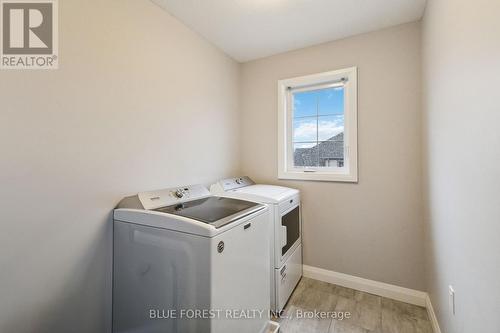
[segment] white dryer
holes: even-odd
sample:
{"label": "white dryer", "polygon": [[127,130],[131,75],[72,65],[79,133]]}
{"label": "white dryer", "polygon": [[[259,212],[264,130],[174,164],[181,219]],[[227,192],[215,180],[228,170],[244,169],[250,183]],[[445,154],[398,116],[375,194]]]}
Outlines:
{"label": "white dryer", "polygon": [[153,332],[194,333],[202,332],[223,333],[242,332],[249,333],[269,331],[269,304],[268,297],[270,288],[268,276],[270,269],[268,264],[269,242],[269,215],[267,206],[253,202],[213,196],[204,186],[197,185],[143,193],[123,199],[114,213],[113,276],[113,333]]}
{"label": "white dryer", "polygon": [[258,202],[269,205],[271,225],[270,231],[271,237],[270,255],[271,277],[271,309],[277,313],[281,312],[302,275],[302,254],[301,235],[302,227],[300,205],[300,195],[298,190],[281,186],[256,184],[248,177],[239,177],[221,180],[211,186],[211,192],[216,195]]}

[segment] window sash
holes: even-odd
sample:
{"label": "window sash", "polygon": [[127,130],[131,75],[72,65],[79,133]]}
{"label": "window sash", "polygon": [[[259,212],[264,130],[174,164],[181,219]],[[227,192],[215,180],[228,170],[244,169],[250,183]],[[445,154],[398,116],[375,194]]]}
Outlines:
{"label": "window sash", "polygon": [[[345,174],[349,171],[348,144],[348,127],[346,123],[347,114],[346,110],[347,78],[342,78],[342,79],[319,84],[312,84],[296,87],[288,87],[286,94],[287,94],[286,110],[287,128],[286,148],[287,150],[287,170],[298,172],[326,172],[338,174]],[[294,141],[294,131],[293,127],[294,115],[294,94],[300,92],[318,91],[337,87],[342,87],[344,91],[344,110],[343,114],[344,118],[344,167],[330,166],[295,166],[294,159],[294,144],[299,143]],[[306,116],[312,118],[316,118],[317,127],[315,131],[319,132],[318,123],[320,115],[318,113],[314,116]],[[320,140],[317,134],[316,141],[307,141],[310,142],[315,142],[317,146],[321,142],[325,142],[326,140]],[[329,115],[321,115],[325,117]]]}
{"label": "window sash", "polygon": [[[358,182],[357,135],[357,67],[352,67],[345,69],[282,80],[278,81],[278,105],[279,109],[278,118],[278,179],[314,180],[327,181]],[[293,134],[293,112],[292,93],[318,90],[343,85],[344,92],[344,167],[333,166],[311,167],[295,167],[293,149],[294,145]]]}

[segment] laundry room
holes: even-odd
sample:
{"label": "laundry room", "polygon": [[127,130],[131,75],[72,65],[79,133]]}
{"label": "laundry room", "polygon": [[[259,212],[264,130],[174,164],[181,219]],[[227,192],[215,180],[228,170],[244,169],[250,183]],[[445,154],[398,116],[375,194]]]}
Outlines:
{"label": "laundry room", "polygon": [[0,0],[0,226],[0,333],[295,333],[500,333],[500,244],[500,110],[494,98],[500,85],[500,2],[492,0],[203,0]]}

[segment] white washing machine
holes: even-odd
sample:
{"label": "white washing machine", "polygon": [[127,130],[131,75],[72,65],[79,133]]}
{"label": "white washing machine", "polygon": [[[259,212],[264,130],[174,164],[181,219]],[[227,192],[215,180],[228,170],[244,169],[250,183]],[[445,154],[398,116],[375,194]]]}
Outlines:
{"label": "white washing machine", "polygon": [[300,205],[300,196],[298,190],[280,186],[256,184],[248,177],[238,177],[221,180],[211,186],[211,192],[217,195],[262,203],[269,205],[271,227],[269,231],[271,238],[270,255],[271,277],[270,303],[271,309],[277,313],[281,312],[302,275],[302,261],[301,230],[302,232]]}
{"label": "white washing machine", "polygon": [[242,332],[249,333],[269,331],[269,296],[269,212],[265,205],[247,201],[213,196],[204,186],[197,185],[158,191],[141,193],[135,196],[123,199],[114,213],[113,276],[113,333],[146,332],[150,333],[179,332],[197,333],[201,332],[224,333]]}

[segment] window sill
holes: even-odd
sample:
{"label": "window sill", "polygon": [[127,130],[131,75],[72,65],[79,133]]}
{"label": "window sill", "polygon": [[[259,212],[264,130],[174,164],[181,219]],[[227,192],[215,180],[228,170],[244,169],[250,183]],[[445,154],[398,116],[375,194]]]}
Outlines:
{"label": "window sill", "polygon": [[299,180],[318,181],[341,182],[349,182],[356,183],[358,182],[358,178],[357,174],[345,174],[322,172],[306,172],[298,171],[294,172],[290,171],[284,171],[278,173],[278,179],[289,180]]}

